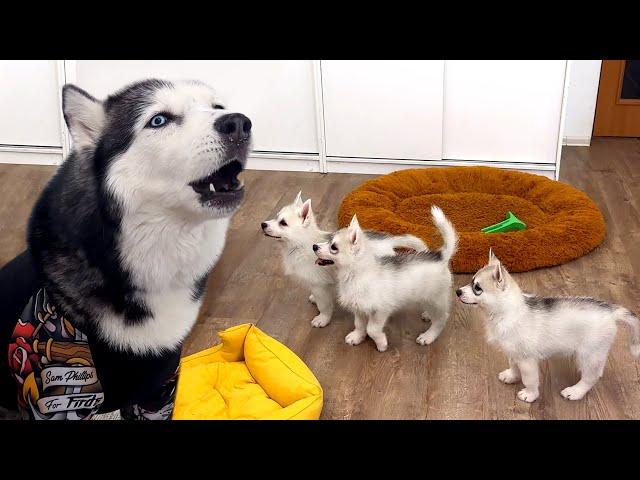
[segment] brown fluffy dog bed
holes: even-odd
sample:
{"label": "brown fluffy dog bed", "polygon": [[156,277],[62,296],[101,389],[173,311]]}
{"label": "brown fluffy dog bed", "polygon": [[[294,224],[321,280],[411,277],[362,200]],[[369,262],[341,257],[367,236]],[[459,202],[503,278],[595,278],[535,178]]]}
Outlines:
{"label": "brown fluffy dog bed", "polygon": [[[365,183],[346,196],[341,205],[338,216],[339,227],[347,226],[353,214],[357,214],[360,225],[364,228],[398,234],[411,233],[425,240],[431,249],[438,249],[442,241],[431,221],[430,206],[436,203],[454,224],[459,236],[459,248],[452,260],[452,270],[459,273],[474,272],[486,264],[490,246],[510,271],[519,272],[561,264],[584,255],[601,243],[605,235],[605,224],[601,212],[586,194],[570,186],[541,176],[488,167],[447,167],[404,170],[391,173]],[[511,211],[528,226],[526,230],[505,233],[483,234],[480,229],[505,219],[507,211]]]}

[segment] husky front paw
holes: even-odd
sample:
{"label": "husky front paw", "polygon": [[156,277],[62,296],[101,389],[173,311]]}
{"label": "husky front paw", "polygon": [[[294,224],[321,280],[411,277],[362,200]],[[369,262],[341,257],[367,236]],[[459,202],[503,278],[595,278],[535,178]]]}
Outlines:
{"label": "husky front paw", "polygon": [[313,327],[320,328],[324,327],[328,324],[330,323],[331,318],[326,315],[320,314],[313,318],[313,319],[311,323]]}
{"label": "husky front paw", "polygon": [[525,402],[530,403],[535,401],[539,396],[539,391],[537,390],[531,390],[526,388],[521,390],[520,390],[517,395],[519,399]]}
{"label": "husky front paw", "polygon": [[309,302],[315,305],[316,305],[316,300],[313,294],[310,294],[308,298]]}
{"label": "husky front paw", "polygon": [[354,345],[354,346],[359,344],[364,340],[366,336],[366,332],[360,332],[356,330],[354,330],[348,334],[345,338],[345,342],[350,345]]}
{"label": "husky front paw", "polygon": [[520,380],[520,376],[515,373],[514,372],[511,368],[510,368],[503,371],[498,374],[498,379],[502,382],[508,384],[512,384],[517,382]]}

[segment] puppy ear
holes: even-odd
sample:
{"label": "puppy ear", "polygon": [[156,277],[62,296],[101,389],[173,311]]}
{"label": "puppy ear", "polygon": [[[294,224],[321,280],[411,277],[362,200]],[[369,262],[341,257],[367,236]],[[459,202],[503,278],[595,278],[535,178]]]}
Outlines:
{"label": "puppy ear", "polygon": [[301,191],[299,191],[294,201],[295,206],[300,207],[304,204],[303,203],[301,196]]}
{"label": "puppy ear", "polygon": [[80,148],[96,145],[100,134],[104,125],[105,116],[103,104],[85,91],[74,85],[70,84],[66,84],[63,88],[62,95],[62,105],[64,118],[72,138],[74,146]]}
{"label": "puppy ear", "polygon": [[362,232],[356,215],[354,214],[348,228],[349,238],[352,245],[357,246],[361,243]]}
{"label": "puppy ear", "polygon": [[493,277],[495,281],[498,288],[503,291],[506,289],[506,271],[499,261],[494,265]]}
{"label": "puppy ear", "polygon": [[489,255],[488,265],[492,266],[500,263],[499,259],[497,258],[493,252],[492,248],[490,248]]}
{"label": "puppy ear", "polygon": [[350,222],[349,228],[360,228],[356,213],[354,214]]}
{"label": "puppy ear", "polygon": [[303,221],[303,226],[306,227],[310,225],[314,220],[314,216],[311,205],[311,199],[307,199],[302,205],[300,215]]}

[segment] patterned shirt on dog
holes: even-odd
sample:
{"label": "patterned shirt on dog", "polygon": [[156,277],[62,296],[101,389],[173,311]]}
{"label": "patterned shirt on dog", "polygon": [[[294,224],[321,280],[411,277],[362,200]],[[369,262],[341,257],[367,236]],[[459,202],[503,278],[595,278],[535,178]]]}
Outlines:
{"label": "patterned shirt on dog", "polygon": [[120,409],[123,419],[170,419],[172,415],[180,355],[180,349],[158,356],[139,356],[124,352],[114,351],[106,344],[97,339],[97,335],[87,335],[53,305],[45,289],[41,288],[29,301],[16,325],[9,343],[9,365],[18,385],[17,403],[23,418],[40,420],[63,419],[90,419],[94,414]]}

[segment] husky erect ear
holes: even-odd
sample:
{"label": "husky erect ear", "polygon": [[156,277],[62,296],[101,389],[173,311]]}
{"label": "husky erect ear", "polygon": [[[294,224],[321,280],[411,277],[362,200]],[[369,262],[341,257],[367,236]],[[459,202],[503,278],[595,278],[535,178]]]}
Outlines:
{"label": "husky erect ear", "polygon": [[351,244],[355,246],[359,246],[361,242],[362,232],[356,215],[354,214],[348,228],[349,238]]}
{"label": "husky erect ear", "polygon": [[302,218],[304,227],[308,227],[314,220],[314,216],[311,205],[311,199],[307,199],[302,205],[300,213],[300,217]]}
{"label": "husky erect ear", "polygon": [[494,266],[493,277],[495,281],[498,288],[503,291],[506,289],[506,271],[498,260]]}
{"label": "husky erect ear", "polygon": [[302,206],[303,202],[301,196],[301,191],[299,191],[294,201],[295,206],[300,207]]}
{"label": "husky erect ear", "polygon": [[493,251],[490,247],[489,256],[488,265],[492,266],[497,264],[500,263],[500,262],[493,252]]}
{"label": "husky erect ear", "polygon": [[74,146],[80,148],[96,144],[104,124],[105,115],[102,103],[83,90],[71,84],[67,84],[63,87],[62,96],[62,104],[64,117],[70,133],[73,140]]}

